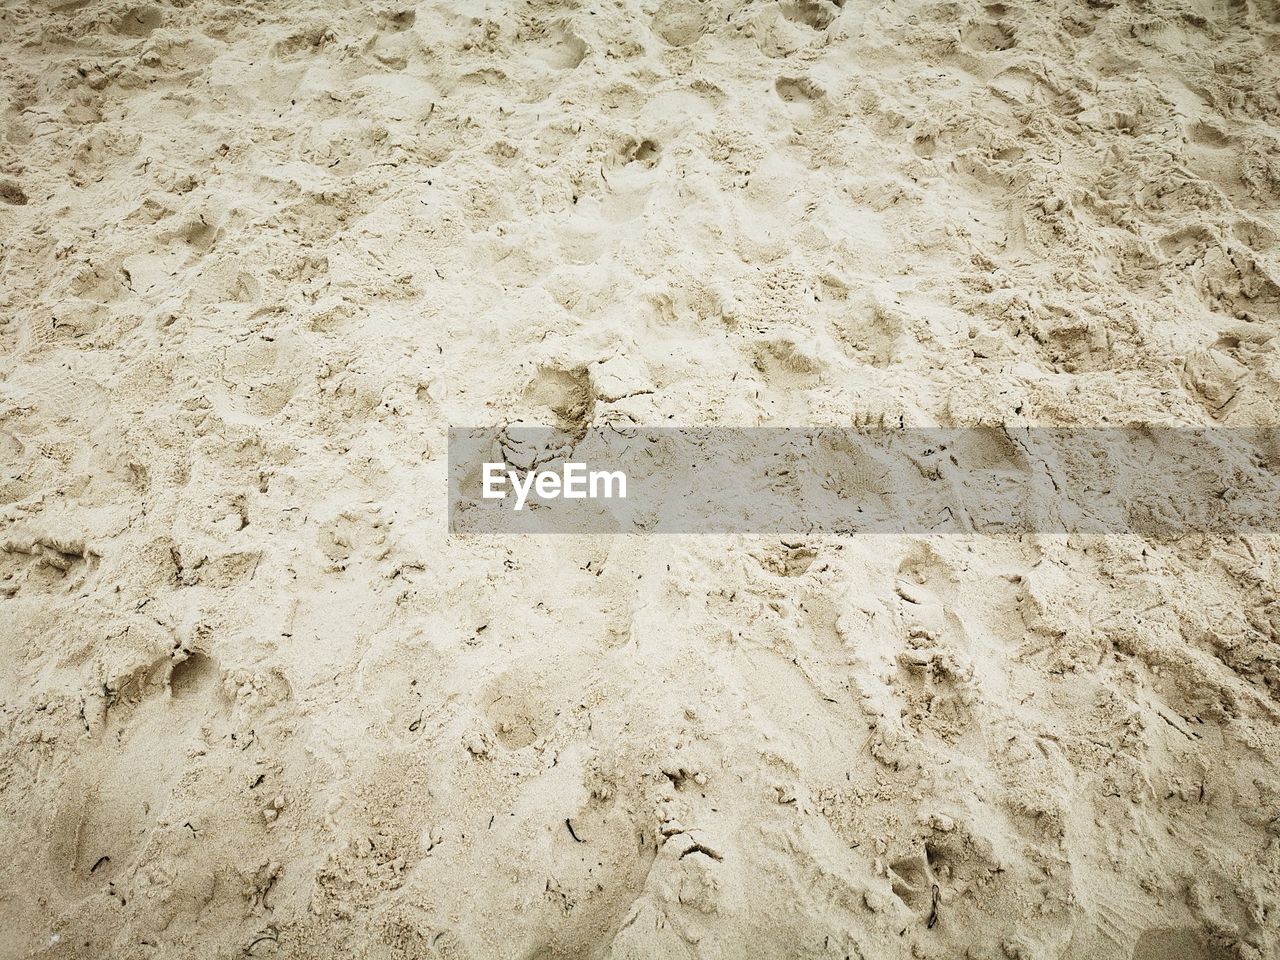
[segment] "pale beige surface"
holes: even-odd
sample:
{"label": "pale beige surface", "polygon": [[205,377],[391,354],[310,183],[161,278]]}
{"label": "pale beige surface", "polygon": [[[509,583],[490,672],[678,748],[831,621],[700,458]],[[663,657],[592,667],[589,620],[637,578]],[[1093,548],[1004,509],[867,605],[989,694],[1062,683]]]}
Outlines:
{"label": "pale beige surface", "polygon": [[866,538],[784,543],[756,538],[449,541],[444,534],[446,425],[627,419],[651,425],[1165,421],[1254,425],[1279,420],[1280,10],[1275,2],[766,2],[154,4],[0,1],[0,832],[0,956],[379,958],[1265,958],[1280,955],[1280,619],[1277,541]]}

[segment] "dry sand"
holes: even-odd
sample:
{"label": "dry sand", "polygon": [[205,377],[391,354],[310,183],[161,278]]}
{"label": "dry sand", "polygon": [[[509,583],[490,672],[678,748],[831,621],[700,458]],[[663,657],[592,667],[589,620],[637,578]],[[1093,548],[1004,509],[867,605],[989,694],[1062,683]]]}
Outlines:
{"label": "dry sand", "polygon": [[1280,544],[1273,538],[1006,537],[449,539],[445,531],[445,427],[506,421],[724,425],[1262,423],[1280,420],[1280,8],[1274,0],[775,1],[434,2],[0,2],[0,801],[0,956],[52,958],[1036,958],[1215,960],[1280,957]]}

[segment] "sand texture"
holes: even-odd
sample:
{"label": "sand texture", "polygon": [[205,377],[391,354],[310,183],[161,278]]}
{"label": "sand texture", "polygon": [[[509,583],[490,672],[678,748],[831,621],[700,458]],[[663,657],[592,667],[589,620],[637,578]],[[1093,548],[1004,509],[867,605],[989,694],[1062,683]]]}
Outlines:
{"label": "sand texture", "polygon": [[1273,0],[1049,0],[462,2],[0,0],[0,957],[600,960],[798,958],[1264,960],[1280,957],[1280,544],[1272,536],[1106,537],[452,537],[446,531],[446,427],[501,423],[786,426],[1159,423],[1233,427],[1280,423],[1280,6]]}

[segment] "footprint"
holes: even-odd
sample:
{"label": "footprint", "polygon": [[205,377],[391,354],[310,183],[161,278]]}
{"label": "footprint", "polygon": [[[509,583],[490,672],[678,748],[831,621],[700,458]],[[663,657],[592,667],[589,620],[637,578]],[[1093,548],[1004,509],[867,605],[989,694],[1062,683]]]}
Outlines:
{"label": "footprint", "polygon": [[1159,238],[1158,243],[1163,253],[1181,267],[1187,267],[1204,257],[1205,251],[1217,243],[1216,239],[1210,231],[1202,225],[1195,225],[1178,229]]}
{"label": "footprint", "polygon": [[1113,337],[1120,340],[1131,332],[1119,323],[1110,324],[1075,307],[1049,303],[1041,305],[1031,317],[1031,333],[1043,362],[1057,372],[1078,373],[1107,369],[1114,357]]}
{"label": "footprint", "polygon": [[927,927],[935,926],[940,916],[941,896],[941,887],[935,875],[935,860],[939,853],[927,842],[922,853],[897,860],[890,865],[888,873],[893,893],[911,909],[926,916]]}
{"label": "footprint", "polygon": [[652,167],[656,165],[661,153],[661,146],[654,140],[647,138],[637,140],[633,138],[627,141],[619,151],[619,157],[623,164],[637,163],[647,167]]}
{"label": "footprint", "polygon": [[780,6],[783,17],[794,23],[802,24],[816,30],[826,30],[840,13],[837,5],[826,0],[783,0]]}
{"label": "footprint", "polygon": [[794,334],[782,334],[756,343],[754,354],[754,365],[771,385],[799,389],[814,387],[818,384],[827,365],[819,353],[806,339]]}
{"label": "footprint", "polygon": [[899,343],[903,335],[905,325],[902,317],[896,310],[873,301],[865,301],[860,306],[848,309],[833,323],[833,331],[847,356],[875,367],[887,367],[897,362],[900,353]]}
{"label": "footprint", "polygon": [[707,32],[708,20],[705,10],[701,5],[691,0],[664,0],[655,13],[651,21],[651,28],[659,37],[672,46],[681,47],[693,44]]}
{"label": "footprint", "polygon": [[389,522],[378,515],[375,509],[361,512],[345,511],[323,525],[318,536],[319,546],[330,563],[327,572],[344,572],[354,560],[367,560],[380,561],[386,558],[390,552],[388,533]]}
{"label": "footprint", "polygon": [[589,52],[587,44],[566,25],[559,23],[553,23],[546,28],[541,43],[535,43],[534,55],[549,66],[562,70],[573,70],[585,59]]}
{"label": "footprint", "polygon": [[530,697],[527,688],[511,679],[511,673],[506,673],[484,692],[488,699],[486,713],[498,742],[510,750],[518,750],[530,745],[542,737],[554,719],[554,714],[549,714],[540,697]]}
{"label": "footprint", "polygon": [[937,648],[916,648],[905,651],[898,656],[899,672],[898,686],[907,704],[906,723],[918,732],[931,734],[954,746],[964,740],[980,750],[982,738],[975,735],[974,708],[979,698],[972,665],[963,665],[948,651]]}
{"label": "footprint", "polygon": [[892,477],[892,462],[886,465],[875,437],[869,442],[838,431],[830,435],[820,435],[817,440],[817,457],[813,464],[828,478],[823,487],[836,492],[837,496],[854,504],[857,510],[869,518],[883,516],[891,510],[892,495],[899,487]]}
{"label": "footprint", "polygon": [[283,60],[309,57],[326,45],[336,40],[336,35],[327,23],[320,22],[309,26],[295,32],[272,46],[272,53]]}
{"label": "footprint", "polygon": [[98,567],[100,556],[81,541],[71,541],[45,537],[25,543],[10,541],[0,545],[0,597],[11,597],[21,592],[43,593],[70,592],[82,587]]}
{"label": "footprint", "polygon": [[1236,138],[1219,130],[1211,125],[1203,122],[1194,122],[1187,130],[1188,139],[1195,144],[1220,149],[1230,147],[1236,142]]}
{"label": "footprint", "polygon": [[180,242],[202,254],[210,250],[220,233],[219,217],[212,212],[190,213],[177,219],[172,225],[159,233],[159,239],[165,242]]}
{"label": "footprint", "polygon": [[801,542],[782,542],[769,548],[751,554],[758,564],[765,570],[776,575],[786,577],[796,577],[804,575],[812,565],[818,555],[818,550]]}
{"label": "footprint", "polygon": [[384,15],[384,20],[391,31],[402,32],[411,29],[416,23],[417,15],[415,9],[410,8]]}
{"label": "footprint", "polygon": [[0,202],[11,205],[18,206],[26,205],[30,200],[19,184],[11,180],[0,180]]}
{"label": "footprint", "polygon": [[252,336],[228,347],[223,354],[220,386],[237,407],[257,417],[270,418],[280,413],[295,395],[302,382],[302,371],[311,359],[311,348],[300,338],[285,336],[268,339],[264,336]]}
{"label": "footprint", "polygon": [[912,143],[912,148],[916,155],[924,159],[931,159],[935,156],[937,149],[937,141],[935,136],[931,134],[924,134],[914,137]]}
{"label": "footprint", "polygon": [[971,428],[961,431],[951,449],[951,454],[962,470],[969,471],[1016,473],[1027,473],[1032,469],[1025,451],[1014,442],[1004,430],[995,428]]}
{"label": "footprint", "polygon": [[573,656],[570,652],[549,656],[541,654],[527,655],[512,662],[509,667],[485,683],[477,695],[477,702],[497,742],[509,750],[520,750],[554,734],[560,720],[571,715],[572,705],[581,701],[566,698],[558,691],[579,689],[585,678],[583,658]]}
{"label": "footprint", "polygon": [[975,52],[997,52],[1007,50],[1016,46],[1016,34],[1012,27],[1000,22],[972,23],[961,31],[961,39],[964,46]]}
{"label": "footprint", "polygon": [[1223,331],[1210,347],[1192,352],[1183,360],[1183,387],[1216,419],[1232,418],[1242,423],[1253,422],[1248,418],[1258,415],[1275,408],[1275,398],[1278,391],[1276,378],[1270,372],[1276,340],[1275,334],[1259,323],[1241,323]]}
{"label": "footprint", "polygon": [[809,103],[825,99],[826,94],[823,90],[809,79],[801,77],[779,77],[775,83],[775,91],[782,100],[789,103]]}
{"label": "footprint", "polygon": [[112,28],[116,33],[126,36],[141,38],[147,36],[161,25],[163,21],[163,15],[159,9],[149,6],[137,6],[127,10],[113,22]]}
{"label": "footprint", "polygon": [[1215,420],[1224,415],[1238,392],[1241,384],[1248,374],[1248,370],[1236,359],[1220,349],[1194,351],[1185,359],[1183,367],[1183,382],[1185,388]]}
{"label": "footprint", "polygon": [[105,685],[103,697],[97,701],[101,718],[96,739],[66,778],[53,812],[49,855],[55,868],[64,878],[67,895],[76,897],[126,879],[148,837],[164,823],[174,789],[189,764],[189,746],[198,739],[202,727],[218,710],[219,666],[213,658],[201,652],[177,650]]}
{"label": "footprint", "polygon": [[1211,942],[1203,930],[1192,927],[1155,927],[1145,931],[1139,936],[1131,960],[1228,960],[1230,954],[1228,950]]}
{"label": "footprint", "polygon": [[[565,432],[580,435],[592,421],[596,399],[587,369],[583,366],[568,370],[549,366],[539,366],[536,373],[524,389],[523,396],[525,401],[550,414],[551,424]],[[535,413],[530,418],[534,423],[548,421],[546,416]]]}

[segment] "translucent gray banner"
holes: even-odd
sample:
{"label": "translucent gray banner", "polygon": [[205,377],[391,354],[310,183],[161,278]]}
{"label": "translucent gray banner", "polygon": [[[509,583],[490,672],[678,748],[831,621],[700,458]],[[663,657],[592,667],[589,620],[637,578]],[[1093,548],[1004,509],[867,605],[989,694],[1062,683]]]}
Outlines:
{"label": "translucent gray banner", "polygon": [[451,428],[449,436],[450,532],[462,534],[608,534],[1127,533],[1166,539],[1196,532],[1280,532],[1280,430],[1140,427],[1062,429],[1005,427],[941,429],[637,428],[599,427],[577,435],[541,427]]}

